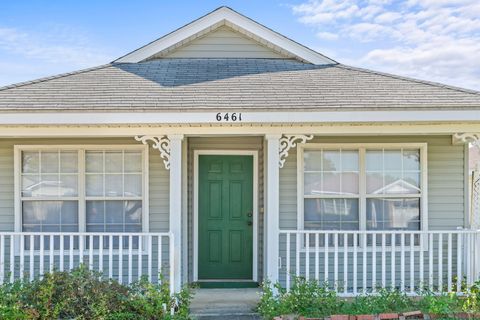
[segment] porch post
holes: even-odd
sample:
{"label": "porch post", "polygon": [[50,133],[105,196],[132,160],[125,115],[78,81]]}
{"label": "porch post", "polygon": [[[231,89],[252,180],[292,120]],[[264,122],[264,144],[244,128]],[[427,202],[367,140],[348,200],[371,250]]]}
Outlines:
{"label": "porch post", "polygon": [[279,153],[279,143],[281,136],[280,134],[269,134],[265,136],[267,143],[267,159],[266,182],[266,190],[265,194],[266,200],[266,213],[267,221],[266,225],[267,241],[266,261],[267,267],[266,275],[268,280],[275,284],[278,280],[279,240],[279,164],[280,160]]}
{"label": "porch post", "polygon": [[183,135],[177,134],[167,136],[170,141],[170,167],[169,210],[169,229],[172,234],[174,243],[173,257],[174,269],[174,288],[175,292],[179,292],[181,288],[181,259],[182,237],[181,233],[182,227],[182,165],[182,145]]}

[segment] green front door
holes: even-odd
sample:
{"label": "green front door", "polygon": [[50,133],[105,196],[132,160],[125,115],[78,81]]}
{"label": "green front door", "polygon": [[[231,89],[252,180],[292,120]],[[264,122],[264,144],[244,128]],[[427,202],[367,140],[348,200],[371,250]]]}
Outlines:
{"label": "green front door", "polygon": [[198,210],[198,280],[215,280],[252,279],[252,263],[253,207],[253,156],[224,155],[199,155]]}

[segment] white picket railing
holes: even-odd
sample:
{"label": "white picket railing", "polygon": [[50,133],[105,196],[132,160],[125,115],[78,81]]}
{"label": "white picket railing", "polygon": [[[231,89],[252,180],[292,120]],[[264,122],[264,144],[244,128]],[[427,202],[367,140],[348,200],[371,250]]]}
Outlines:
{"label": "white picket railing", "polygon": [[174,279],[173,252],[173,238],[170,233],[92,233],[0,232],[0,283],[12,282],[16,279],[27,279],[31,280],[53,270],[64,271],[73,269],[84,263],[90,270],[101,271],[105,277],[116,279],[121,283],[130,283],[145,276],[152,282],[157,283],[163,278],[169,281],[171,293],[173,290]]}
{"label": "white picket railing", "polygon": [[304,277],[309,280],[313,279],[327,286],[342,296],[353,296],[363,293],[371,293],[381,288],[397,288],[411,295],[415,295],[422,289],[437,293],[446,291],[450,292],[455,291],[459,293],[463,290],[462,284],[470,285],[479,278],[480,254],[480,231],[471,230],[431,231],[320,231],[298,230],[280,230],[280,257],[279,274],[281,283],[289,290],[295,277]]}

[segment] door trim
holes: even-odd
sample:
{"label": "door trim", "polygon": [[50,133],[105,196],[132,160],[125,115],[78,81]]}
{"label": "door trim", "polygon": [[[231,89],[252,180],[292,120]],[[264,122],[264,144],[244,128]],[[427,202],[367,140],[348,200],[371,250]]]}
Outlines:
{"label": "door trim", "polygon": [[201,155],[248,155],[253,156],[253,220],[252,241],[253,247],[252,254],[253,252],[252,263],[252,281],[258,281],[258,150],[194,150],[194,168],[193,179],[194,184],[193,207],[193,280],[194,282],[198,281],[198,203],[198,187],[199,181],[198,177],[199,157]]}

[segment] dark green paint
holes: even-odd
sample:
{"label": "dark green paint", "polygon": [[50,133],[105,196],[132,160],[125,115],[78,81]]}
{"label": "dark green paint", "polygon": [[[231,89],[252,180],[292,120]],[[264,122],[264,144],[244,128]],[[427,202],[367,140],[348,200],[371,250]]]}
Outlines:
{"label": "dark green paint", "polygon": [[208,279],[252,279],[252,275],[253,197],[253,156],[215,155],[199,155],[198,224],[199,231],[198,242],[198,274],[199,280]]}

